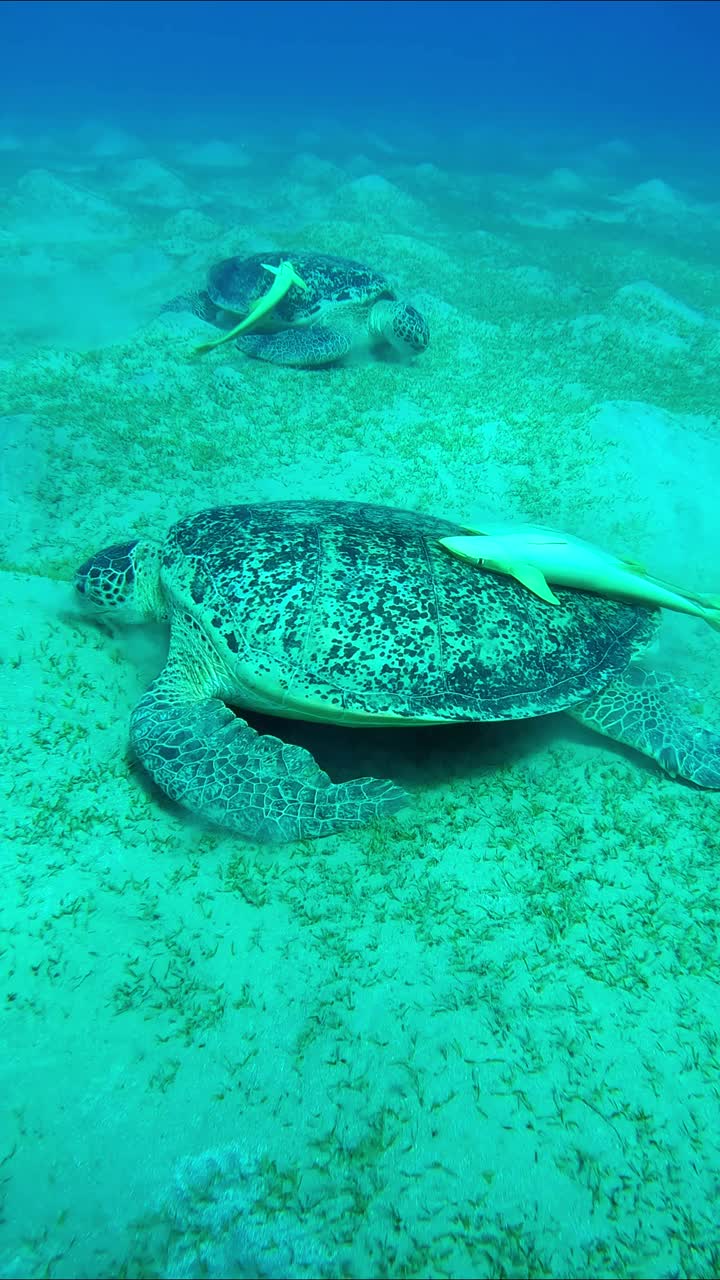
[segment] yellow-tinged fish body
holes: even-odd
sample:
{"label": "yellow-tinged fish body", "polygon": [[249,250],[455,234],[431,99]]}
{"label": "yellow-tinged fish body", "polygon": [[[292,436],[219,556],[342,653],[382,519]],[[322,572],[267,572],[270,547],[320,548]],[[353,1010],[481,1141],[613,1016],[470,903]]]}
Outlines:
{"label": "yellow-tinged fish body", "polygon": [[554,529],[529,524],[507,525],[487,524],[482,530],[473,529],[465,535],[443,538],[439,541],[450,553],[484,568],[514,577],[529,590],[550,604],[560,604],[548,584],[578,588],[701,617],[712,627],[720,630],[720,596],[699,595],[686,592],[649,574],[636,562],[614,556],[583,540]]}
{"label": "yellow-tinged fish body", "polygon": [[221,337],[200,345],[195,350],[196,354],[201,354],[229,341],[255,324],[278,304],[293,285],[306,291],[308,287],[306,283],[298,274],[289,260],[284,260],[277,267],[267,264],[261,264],[274,278],[269,290],[255,302],[246,317]]}

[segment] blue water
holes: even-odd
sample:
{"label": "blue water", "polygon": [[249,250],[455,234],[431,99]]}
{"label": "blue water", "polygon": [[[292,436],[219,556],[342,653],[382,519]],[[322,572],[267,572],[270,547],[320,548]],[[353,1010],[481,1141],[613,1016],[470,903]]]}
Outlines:
{"label": "blue water", "polygon": [[[718,802],[720,477],[720,5],[684,3],[25,3],[0,4],[0,644],[5,798],[0,863],[0,1280],[34,1277],[566,1277],[661,1280],[720,1275]],[[185,811],[153,784],[129,748],[132,710],[167,661],[167,624],[146,625],[116,609],[89,617],[72,585],[77,567],[114,544],[125,587],[135,582],[118,548],[164,537],[176,521],[220,504],[330,498],[400,507],[480,528],[479,520],[549,524],[637,562],[692,596],[693,614],[663,612],[656,646],[643,660],[671,677],[660,688],[661,747],[602,736],[563,715],[439,728],[379,730],[247,716],[255,729],[306,749],[332,778],[387,777],[409,795],[405,811],[325,838],[264,845],[243,808],[233,831]],[[241,314],[219,315],[205,290],[212,267],[227,257],[273,263],[303,252],[359,261],[427,321],[428,349],[403,355],[369,327],[369,308],[321,315],[349,351],[330,367],[277,366],[222,338]],[[359,661],[393,679],[394,644],[372,614],[370,646],[346,644],[350,692]],[[232,636],[274,637],[261,578]],[[287,320],[298,291],[275,305],[288,341],[307,333]],[[504,620],[485,644],[490,667],[512,625]],[[426,678],[402,650],[398,683]],[[534,669],[565,671],[563,644]],[[516,618],[529,616],[528,595],[515,583]],[[663,772],[679,743],[682,778]],[[286,608],[309,588],[301,571]]]}
{"label": "blue water", "polygon": [[369,120],[410,130],[430,128],[435,132],[508,123],[582,130],[632,130],[654,139],[660,131],[713,143],[720,126],[716,60],[720,34],[720,8],[713,0],[540,2],[487,3],[302,0],[288,3],[148,2],[41,2],[2,5],[2,98],[4,111],[54,120],[110,113],[117,124],[150,115],[154,128],[218,112],[236,132],[263,116],[287,127],[321,111],[346,124]]}

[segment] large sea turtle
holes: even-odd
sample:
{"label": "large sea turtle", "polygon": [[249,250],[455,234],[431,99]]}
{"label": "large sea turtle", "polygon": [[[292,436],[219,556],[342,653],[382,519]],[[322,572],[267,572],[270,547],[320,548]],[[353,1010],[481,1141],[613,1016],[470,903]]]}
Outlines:
{"label": "large sea turtle", "polygon": [[310,252],[288,253],[267,253],[244,258],[232,257],[215,264],[208,273],[206,289],[174,298],[164,306],[163,311],[190,311],[221,329],[234,329],[268,293],[273,275],[284,265],[292,265],[297,279],[271,309],[253,324],[251,332],[243,332],[235,338],[237,346],[247,355],[281,365],[308,367],[328,365],[341,359],[361,342],[385,344],[406,355],[422,352],[430,342],[427,322],[415,307],[397,300],[385,277],[367,266],[348,259]]}
{"label": "large sea turtle", "polygon": [[357,726],[417,726],[448,722],[517,719],[565,710],[582,723],[655,759],[666,772],[707,788],[720,788],[720,737],[683,711],[681,693],[669,678],[643,668],[637,660],[655,633],[658,611],[574,589],[558,588],[556,606],[539,599],[512,578],[479,569],[446,553],[438,540],[461,531],[450,521],[404,510],[343,501],[293,501],[216,507],[175,523],[162,543],[139,539],[98,552],[77,571],[75,586],[84,597],[103,610],[131,604],[143,615],[170,619],[171,639],[168,664],[133,710],[130,733],[135,754],[162,789],[193,812],[261,841],[326,835],[395,812],[407,796],[391,782],[368,778],[334,784],[306,750],[253,730],[229,706],[245,707],[278,716]]}

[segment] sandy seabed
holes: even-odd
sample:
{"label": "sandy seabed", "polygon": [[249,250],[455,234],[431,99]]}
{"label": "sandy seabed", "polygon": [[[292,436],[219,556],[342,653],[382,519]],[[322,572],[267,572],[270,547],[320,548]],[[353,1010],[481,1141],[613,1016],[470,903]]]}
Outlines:
{"label": "sandy seabed", "polygon": [[[0,1129],[0,1276],[716,1276],[720,1267],[718,798],[669,780],[649,762],[562,718],[410,736],[319,731],[312,744],[325,768],[395,777],[413,796],[400,818],[327,841],[265,848],[198,825],[151,789],[128,756],[128,715],[164,660],[163,629],[87,620],[72,596],[73,569],[99,546],[164,530],[177,518],[218,502],[330,496],[388,503],[450,516],[543,520],[635,557],[691,590],[719,588],[720,510],[720,207],[669,172],[654,172],[627,141],[507,149],[469,145],[463,165],[371,135],[327,141],[321,128],[285,144],[269,139],[146,142],[91,122],[74,136],[0,137],[2,573],[6,813],[2,846]],[[431,348],[410,365],[364,357],[314,373],[271,367],[224,346],[198,361],[188,355],[212,330],[189,314],[157,316],[164,300],[203,283],[206,267],[223,256],[297,247],[344,255],[380,268],[431,323]],[[720,638],[699,620],[666,618],[654,660],[686,684],[707,721],[720,723]]]}

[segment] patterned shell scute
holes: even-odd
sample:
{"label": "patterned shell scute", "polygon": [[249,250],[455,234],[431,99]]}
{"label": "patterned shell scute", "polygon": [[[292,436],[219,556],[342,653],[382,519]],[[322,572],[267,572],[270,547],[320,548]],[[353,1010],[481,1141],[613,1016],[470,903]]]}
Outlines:
{"label": "patterned shell scute", "polygon": [[323,703],[331,718],[343,719],[343,712],[444,720],[493,720],[525,717],[564,709],[603,688],[651,639],[657,624],[657,612],[587,593],[558,588],[559,606],[548,605],[511,578],[480,570],[447,554],[436,542],[439,537],[460,531],[454,523],[417,513],[360,503],[302,501],[219,507],[182,521],[171,530],[165,545],[164,589],[205,627],[228,669],[252,674],[254,681]]}
{"label": "patterned shell scute", "polygon": [[215,305],[239,315],[245,315],[253,304],[269,290],[273,279],[263,264],[278,266],[283,260],[289,260],[307,286],[307,292],[293,286],[272,311],[276,323],[293,324],[307,319],[333,303],[368,304],[382,297],[390,298],[394,296],[385,277],[362,264],[348,259],[313,253],[270,252],[246,258],[233,257],[216,264],[208,273],[208,291]]}

